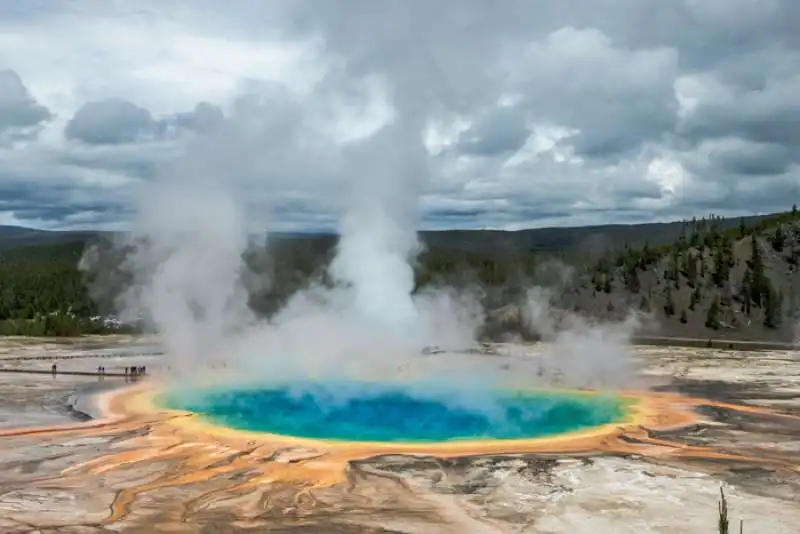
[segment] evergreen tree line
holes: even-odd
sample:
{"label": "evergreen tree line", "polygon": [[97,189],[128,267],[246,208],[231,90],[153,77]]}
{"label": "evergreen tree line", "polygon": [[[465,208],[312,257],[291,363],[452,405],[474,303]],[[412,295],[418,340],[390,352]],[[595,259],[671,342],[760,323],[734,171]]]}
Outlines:
{"label": "evergreen tree line", "polygon": [[[656,271],[666,284],[662,289],[664,314],[686,323],[688,314],[706,302],[706,327],[719,329],[721,312],[735,300],[747,316],[755,309],[761,310],[766,327],[776,328],[782,323],[785,294],[771,281],[762,248],[766,243],[773,251],[783,254],[796,270],[800,254],[797,235],[800,219],[794,206],[791,211],[763,220],[750,228],[743,222],[737,227],[722,228],[721,219],[715,216],[684,222],[679,238],[669,245],[633,247],[628,245],[596,253],[577,249],[545,252],[526,247],[473,250],[444,246],[426,247],[414,263],[416,292],[432,285],[479,286],[485,289],[487,307],[501,306],[522,293],[533,283],[547,285],[549,280],[542,280],[542,266],[556,259],[577,268],[576,285],[584,286],[597,293],[623,292],[640,299],[639,308],[650,310],[653,288],[643,291],[641,278],[645,272]],[[121,269],[120,256],[104,263],[103,281],[108,299],[103,302],[93,301],[87,288],[87,276],[76,268],[86,243],[74,243],[23,247],[0,253],[0,335],[31,335],[64,336],[121,331],[121,325],[102,317],[112,310],[113,294],[124,289],[131,277]],[[250,306],[266,317],[279,308],[291,294],[312,282],[331,284],[325,270],[335,250],[335,239],[327,237],[288,239],[267,248],[250,250],[244,256],[248,277],[270,281],[266,283],[251,283]],[[750,251],[741,280],[731,280],[731,271],[738,261],[733,245],[749,238]],[[688,307],[678,310],[673,294],[685,285],[692,289]],[[726,297],[724,290],[732,285],[739,289]]]}
{"label": "evergreen tree line", "polygon": [[[614,257],[604,257],[595,267],[592,280],[595,290],[610,293],[616,275],[625,289],[635,295],[641,292],[640,275],[647,270],[656,271],[666,283],[663,289],[663,312],[668,317],[676,316],[677,310],[674,293],[686,286],[691,290],[688,307],[681,309],[678,317],[681,323],[688,323],[688,313],[694,311],[707,295],[711,298],[706,313],[705,326],[712,329],[720,329],[720,316],[725,308],[737,303],[747,318],[755,309],[761,310],[764,326],[773,330],[782,324],[785,307],[785,295],[771,278],[764,258],[766,247],[784,260],[792,273],[797,273],[800,263],[800,217],[795,204],[790,211],[761,221],[749,228],[742,219],[737,228],[722,230],[714,217],[684,223],[684,230],[676,242],[670,245],[653,248],[646,244],[640,250],[628,247]],[[738,258],[733,247],[737,243],[747,243],[749,248],[741,278],[735,278],[731,270],[740,263],[741,253]],[[640,308],[649,311],[651,294],[641,296]],[[789,313],[797,312],[796,296],[793,292]]]}

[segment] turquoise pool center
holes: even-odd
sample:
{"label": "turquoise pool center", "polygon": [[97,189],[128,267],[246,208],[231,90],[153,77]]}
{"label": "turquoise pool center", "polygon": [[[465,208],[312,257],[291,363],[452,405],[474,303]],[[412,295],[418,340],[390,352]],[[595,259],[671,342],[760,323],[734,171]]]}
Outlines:
{"label": "turquoise pool center", "polygon": [[165,408],[199,413],[213,424],[239,430],[315,439],[363,442],[444,442],[453,440],[530,439],[583,430],[623,420],[628,413],[628,404],[613,394],[552,391],[513,391],[471,388],[463,389],[445,386],[348,382],[325,383],[295,382],[260,386],[200,389],[175,391],[161,395],[158,401]]}

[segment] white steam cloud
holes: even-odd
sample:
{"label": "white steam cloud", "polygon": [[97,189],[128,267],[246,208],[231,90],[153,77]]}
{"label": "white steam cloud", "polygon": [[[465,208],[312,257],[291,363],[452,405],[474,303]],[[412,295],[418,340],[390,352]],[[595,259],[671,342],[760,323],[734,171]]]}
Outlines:
{"label": "white steam cloud", "polygon": [[556,383],[569,387],[614,388],[629,387],[634,383],[635,373],[631,351],[631,337],[640,325],[640,315],[632,311],[624,321],[611,323],[593,321],[584,317],[551,307],[552,290],[534,286],[528,293],[527,304],[523,309],[523,318],[528,328],[539,334],[548,347],[543,357],[540,374],[547,383]]}
{"label": "white steam cloud", "polygon": [[[339,226],[340,239],[336,255],[330,267],[332,277],[351,285],[354,310],[365,320],[375,321],[378,328],[393,328],[399,335],[422,336],[419,311],[411,297],[414,286],[414,273],[412,263],[419,247],[417,236],[417,200],[427,175],[427,155],[422,144],[421,130],[408,127],[401,123],[387,126],[349,153],[348,177],[349,183],[348,198]],[[365,167],[362,162],[372,162],[388,167],[388,179],[378,180],[376,176],[387,176],[387,169]],[[369,158],[360,156],[369,152]]]}
{"label": "white steam cloud", "polygon": [[[134,279],[118,303],[125,319],[144,315],[159,332],[172,368],[182,376],[225,361],[231,375],[254,380],[328,380],[336,378],[387,379],[406,369],[415,380],[488,384],[497,378],[486,365],[438,364],[419,353],[429,345],[457,351],[474,346],[484,316],[477,295],[449,288],[415,292],[414,263],[421,246],[417,239],[418,202],[433,172],[422,134],[431,122],[456,118],[462,103],[495,105],[491,77],[472,76],[473,85],[458,88],[446,82],[451,73],[470,69],[468,65],[443,65],[430,59],[436,56],[435,43],[421,39],[398,55],[390,35],[376,43],[359,41],[334,19],[325,29],[327,45],[347,61],[337,59],[305,99],[266,87],[260,95],[243,98],[220,128],[195,141],[179,160],[163,169],[137,198],[134,230],[121,244],[132,249],[124,266]],[[339,241],[328,271],[333,287],[316,282],[293,295],[269,320],[257,319],[248,306],[247,273],[242,256],[274,217],[252,209],[264,189],[279,195],[290,182],[296,190],[311,173],[323,185],[316,195],[338,210]],[[625,350],[634,322],[611,329],[573,319],[573,324],[555,321],[545,293],[532,289],[524,315],[528,323],[553,343],[547,373],[511,374],[514,381],[558,380],[572,385],[615,386],[625,375]],[[334,126],[348,120],[338,115],[337,104],[369,91],[379,78],[393,113],[367,133],[346,136]],[[414,32],[415,23],[400,11],[392,14],[391,31]],[[475,60],[489,49],[477,47]],[[419,65],[427,65],[425,75],[420,78]],[[280,208],[280,198],[271,205]]]}
{"label": "white steam cloud", "polygon": [[[183,158],[166,168],[139,194],[134,229],[122,242],[133,251],[127,254],[125,269],[133,274],[133,283],[118,302],[125,318],[146,316],[160,334],[172,367],[181,374],[225,360],[233,371],[251,378],[315,378],[392,376],[397,367],[429,345],[463,348],[472,345],[481,319],[480,309],[467,293],[458,294],[450,290],[415,292],[414,262],[420,247],[417,239],[418,199],[428,179],[428,154],[422,142],[423,120],[403,104],[415,98],[395,91],[395,116],[371,135],[350,140],[335,156],[337,167],[330,174],[331,183],[342,192],[335,196],[340,213],[338,246],[328,271],[334,287],[314,284],[296,293],[269,321],[258,321],[248,307],[247,275],[242,257],[252,241],[245,187],[253,183],[236,177],[236,165],[214,158],[215,149],[253,134],[234,116],[224,128],[190,146]],[[351,85],[336,81],[318,88],[318,101],[336,102]],[[265,103],[243,106],[249,117]],[[332,151],[336,140],[331,138],[327,150]],[[270,117],[262,131],[271,131]],[[333,110],[316,111],[329,116]],[[281,104],[266,102],[270,109]]]}

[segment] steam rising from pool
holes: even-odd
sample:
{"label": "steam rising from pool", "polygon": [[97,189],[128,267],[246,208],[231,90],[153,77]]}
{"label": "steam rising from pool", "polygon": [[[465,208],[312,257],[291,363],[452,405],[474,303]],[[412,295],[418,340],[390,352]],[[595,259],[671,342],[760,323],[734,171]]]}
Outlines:
{"label": "steam rising from pool", "polygon": [[[394,49],[393,37],[371,33],[360,41],[334,24],[320,29],[313,42],[325,43],[325,76],[296,95],[285,87],[263,87],[263,94],[242,96],[222,124],[198,136],[180,157],[162,166],[137,195],[133,231],[120,239],[127,254],[122,270],[127,288],[117,301],[122,319],[141,319],[157,331],[176,382],[205,377],[224,364],[227,374],[242,380],[277,378],[300,384],[323,377],[328,381],[391,377],[418,360],[425,347],[436,346],[455,352],[474,347],[484,318],[480,289],[416,286],[414,268],[421,246],[417,238],[420,199],[434,180],[444,178],[425,141],[431,125],[459,120],[463,98],[486,98],[477,104],[494,107],[497,96],[451,83],[435,58],[437,52],[418,45],[406,48],[388,65],[371,61]],[[635,319],[608,327],[551,311],[549,293],[531,290],[518,306],[521,323],[555,343],[544,369],[513,378],[544,386],[552,379],[565,386],[616,387],[629,378],[627,344]],[[264,232],[287,222],[278,217],[288,205],[317,215],[337,230],[339,241],[327,269],[290,297],[268,320],[256,315],[250,307],[250,292],[276,282],[249,272],[242,256],[263,244]],[[459,361],[452,366],[427,367],[433,377],[450,376],[454,390],[468,390],[477,379],[487,387],[506,385],[487,367],[468,373]],[[352,109],[385,109],[381,119],[357,134],[328,126],[358,123]],[[391,10],[391,31],[415,33],[415,23],[401,11]],[[409,83],[408,69],[418,72],[425,68],[425,83]],[[82,267],[95,268],[97,255],[88,253]],[[490,86],[494,78],[487,70],[481,82]],[[487,42],[486,58],[491,65],[492,47]],[[94,276],[100,287],[107,277]],[[431,89],[450,86],[450,92]],[[337,393],[347,398],[348,388]]]}

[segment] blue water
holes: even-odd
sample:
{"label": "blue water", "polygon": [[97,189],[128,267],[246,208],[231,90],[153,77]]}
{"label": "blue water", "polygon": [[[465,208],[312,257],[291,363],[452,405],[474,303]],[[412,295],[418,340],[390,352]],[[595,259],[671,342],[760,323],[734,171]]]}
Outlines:
{"label": "blue water", "polygon": [[200,413],[215,424],[236,429],[318,439],[384,442],[437,442],[460,439],[514,439],[539,437],[580,430],[621,420],[626,416],[626,404],[615,396],[545,392],[521,392],[402,387],[395,385],[354,383],[306,384],[293,383],[256,388],[179,391],[166,394],[158,401],[168,408]]}

